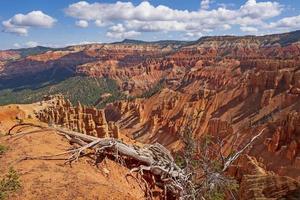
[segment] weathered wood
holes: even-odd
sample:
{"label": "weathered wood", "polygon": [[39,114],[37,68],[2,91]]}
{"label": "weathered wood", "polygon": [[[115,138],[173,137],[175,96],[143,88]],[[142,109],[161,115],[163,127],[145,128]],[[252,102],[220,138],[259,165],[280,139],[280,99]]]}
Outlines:
{"label": "weathered wood", "polygon": [[164,185],[173,195],[179,197],[182,195],[184,188],[184,183],[187,179],[187,175],[176,164],[172,156],[168,150],[158,144],[150,145],[146,145],[143,147],[138,147],[126,144],[121,141],[114,138],[99,138],[68,130],[58,127],[53,127],[53,130],[57,131],[66,135],[69,137],[78,139],[78,141],[83,141],[88,143],[83,146],[82,142],[76,143],[82,146],[78,151],[73,154],[70,159],[73,160],[77,160],[81,152],[88,148],[96,149],[96,152],[106,150],[115,153],[116,151],[118,155],[124,156],[132,159],[141,164],[137,169],[140,171],[147,171],[153,175],[161,177],[161,181],[156,182],[158,186]]}
{"label": "weathered wood", "polygon": [[[9,135],[15,127],[27,125],[49,130],[53,130],[53,132],[66,137],[70,142],[78,144],[79,148],[51,156],[41,156],[32,159],[49,159],[56,156],[70,154],[72,156],[68,159],[70,162],[78,159],[81,155],[81,153],[87,149],[93,149],[96,155],[102,154],[105,155],[112,155],[129,158],[135,161],[139,166],[131,170],[132,171],[141,172],[146,171],[159,178],[155,183],[156,185],[165,189],[179,199],[188,199],[192,196],[188,193],[192,191],[186,189],[187,186],[192,185],[192,189],[193,193],[197,193],[195,188],[190,179],[191,174],[177,166],[172,156],[168,150],[159,144],[146,145],[142,147],[139,147],[124,143],[120,140],[113,138],[100,138],[65,129],[60,127],[53,126],[49,128],[29,123],[21,123],[13,126],[9,131]],[[207,164],[204,160],[204,166],[203,170],[206,175],[206,186],[197,190],[203,193],[209,188],[213,188],[220,183],[226,182],[227,180],[223,174],[234,161],[258,138],[262,135],[266,128],[264,128],[255,136],[240,150],[232,156],[225,158],[222,157],[223,161],[223,167],[220,171],[214,172],[207,168]]]}
{"label": "weathered wood", "polygon": [[[119,154],[123,156],[129,157],[145,165],[150,166],[155,165],[153,164],[157,162],[160,160],[156,160],[152,157],[154,157],[153,152],[147,149],[139,148],[125,144],[119,140],[118,140],[114,138],[100,138],[100,139],[96,137],[83,134],[73,131],[66,130],[61,128],[52,128],[55,130],[65,134],[71,137],[79,138],[81,140],[89,143],[90,144],[96,141],[96,145],[93,146],[93,148],[100,148],[110,146],[112,147],[108,148],[112,151],[116,151]],[[163,168],[161,168],[162,173],[163,172],[167,172],[167,170]],[[173,175],[177,177],[179,173],[174,173],[173,171]],[[175,168],[180,169],[177,165]],[[171,155],[167,155],[168,157]]]}
{"label": "weathered wood", "polygon": [[31,126],[44,129],[44,128],[48,128],[40,125],[38,125],[31,123],[19,123],[17,124],[16,124],[10,128],[7,134],[8,135],[12,135],[12,133],[11,133],[13,129],[17,128],[15,127],[24,126]]}

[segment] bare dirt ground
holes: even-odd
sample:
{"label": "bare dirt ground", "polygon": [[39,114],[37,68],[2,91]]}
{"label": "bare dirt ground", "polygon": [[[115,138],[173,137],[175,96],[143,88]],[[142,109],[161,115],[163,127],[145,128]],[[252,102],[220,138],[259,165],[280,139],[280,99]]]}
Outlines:
{"label": "bare dirt ground", "polygon": [[32,122],[39,123],[34,119],[27,119],[28,114],[33,114],[33,110],[40,109],[39,105],[12,105],[10,106],[0,107],[0,130],[2,134],[0,137],[0,144],[9,147],[8,151],[0,157],[0,177],[7,173],[11,165],[19,174],[22,187],[19,191],[11,195],[8,199],[19,199],[26,200],[32,199],[36,200],[43,199],[64,199],[69,200],[80,199],[103,200],[117,200],[144,199],[144,192],[134,178],[127,176],[128,169],[109,159],[105,159],[95,167],[94,160],[87,158],[83,158],[71,165],[65,164],[65,160],[27,160],[19,161],[26,156],[32,157],[37,156],[58,154],[67,150],[72,146],[63,138],[51,130],[41,130],[37,128],[29,127],[16,128],[13,132],[15,136],[3,136],[3,133],[7,133],[9,128],[18,122],[17,118],[22,118],[26,122]]}

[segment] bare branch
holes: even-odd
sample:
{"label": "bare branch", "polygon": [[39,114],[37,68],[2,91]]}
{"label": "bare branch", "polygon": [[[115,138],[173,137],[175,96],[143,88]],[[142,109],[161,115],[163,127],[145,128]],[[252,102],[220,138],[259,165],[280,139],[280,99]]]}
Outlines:
{"label": "bare branch", "polygon": [[228,158],[224,165],[222,172],[223,170],[223,172],[227,170],[230,165],[247,149],[257,138],[261,136],[266,129],[267,128],[263,128],[260,132],[249,141],[242,149],[237,152],[232,156]]}

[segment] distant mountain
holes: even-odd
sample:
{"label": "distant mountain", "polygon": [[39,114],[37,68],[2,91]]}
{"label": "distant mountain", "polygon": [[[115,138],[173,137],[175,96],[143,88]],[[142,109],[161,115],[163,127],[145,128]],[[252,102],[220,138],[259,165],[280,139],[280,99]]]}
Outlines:
{"label": "distant mountain", "polygon": [[32,55],[40,54],[51,50],[55,50],[52,48],[40,46],[35,46],[37,47],[27,48],[23,48],[15,50],[14,51],[18,52],[21,56],[22,57],[26,57]]}
{"label": "distant mountain", "polygon": [[275,34],[260,36],[251,35],[243,36],[230,36],[232,35],[224,36],[210,36],[202,37],[194,43],[201,43],[209,41],[231,41],[231,42],[243,40],[247,40],[251,41],[256,40],[261,42],[266,45],[273,45],[277,43],[283,46],[289,45],[300,41],[300,30],[296,31],[280,34]]}
{"label": "distant mountain", "polygon": [[6,60],[10,60],[12,59],[14,60],[22,58],[29,56],[40,54],[44,53],[51,50],[55,50],[55,49],[47,47],[39,46],[35,47],[29,48],[13,49],[5,50],[0,50],[0,61]]}
{"label": "distant mountain", "polygon": [[182,45],[187,44],[190,42],[188,41],[172,40],[167,40],[151,41],[134,40],[130,39],[124,39],[123,41],[114,43],[112,44],[149,44],[166,45]]}

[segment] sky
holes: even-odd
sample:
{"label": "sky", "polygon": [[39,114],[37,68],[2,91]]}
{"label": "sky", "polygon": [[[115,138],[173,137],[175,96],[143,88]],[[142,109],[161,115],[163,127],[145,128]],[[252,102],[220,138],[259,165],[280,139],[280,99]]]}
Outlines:
{"label": "sky", "polygon": [[135,0],[131,1],[97,0],[78,1],[74,0],[0,0],[0,49],[21,48],[38,46],[61,47],[76,44],[116,42],[125,39],[133,39],[150,41],[165,40],[196,40],[203,36],[220,35],[260,35],[300,30],[300,0],[153,0],[145,1]]}

